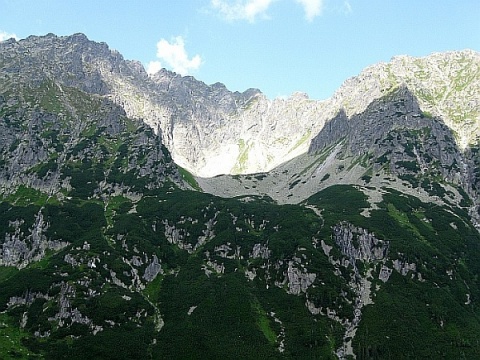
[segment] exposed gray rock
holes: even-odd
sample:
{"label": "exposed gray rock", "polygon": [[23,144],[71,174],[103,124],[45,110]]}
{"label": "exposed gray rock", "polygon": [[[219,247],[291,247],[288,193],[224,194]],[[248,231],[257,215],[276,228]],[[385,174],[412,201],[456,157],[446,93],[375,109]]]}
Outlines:
{"label": "exposed gray rock", "polygon": [[77,260],[70,254],[66,254],[64,257],[64,261],[74,267],[78,265],[79,264]]}
{"label": "exposed gray rock", "polygon": [[[352,341],[355,336],[358,326],[361,320],[363,307],[373,303],[371,281],[373,279],[372,270],[370,266],[365,267],[369,270],[362,272],[358,269],[357,261],[370,265],[381,264],[381,268],[379,277],[383,282],[387,281],[392,271],[385,267],[383,263],[387,260],[389,245],[388,241],[380,240],[373,234],[362,228],[354,226],[347,222],[343,222],[336,225],[332,228],[333,240],[338,247],[342,255],[342,259],[334,259],[330,254],[332,248],[322,241],[322,247],[325,253],[329,258],[330,263],[337,268],[341,266],[352,270],[350,277],[345,279],[355,295],[353,302],[354,310],[352,319],[339,317],[334,309],[326,309],[325,314],[330,318],[340,323],[345,329],[343,340],[343,344],[336,350],[336,354],[339,359],[345,359],[349,356],[355,357],[352,346]],[[318,308],[312,303],[307,302],[307,307],[313,314],[324,313],[322,308]],[[342,271],[337,271],[335,275],[343,277]]]}
{"label": "exposed gray rock", "polygon": [[36,214],[34,222],[27,235],[21,231],[21,226],[24,222],[23,219],[10,222],[9,227],[13,230],[5,234],[5,239],[0,249],[0,266],[14,266],[18,268],[24,268],[30,263],[42,259],[45,255],[46,250],[49,249],[57,251],[67,246],[67,242],[56,240],[49,240],[44,234],[49,226],[44,220],[41,210]]}
{"label": "exposed gray rock", "polygon": [[201,232],[203,232],[203,236],[199,236],[197,242],[194,247],[194,251],[195,250],[202,246],[208,241],[214,238],[215,234],[213,230],[212,230],[214,226],[216,223],[216,219],[219,213],[218,211],[217,211],[212,219],[209,219],[206,224],[205,222],[206,229]]}
{"label": "exposed gray rock", "polygon": [[198,306],[191,306],[187,313],[187,315],[191,315],[193,312]]}
{"label": "exposed gray rock", "polygon": [[398,259],[393,260],[393,265],[394,269],[402,275],[405,276],[410,272],[416,273],[416,265],[417,264],[413,263],[404,262]]}
{"label": "exposed gray rock", "polygon": [[278,345],[277,348],[280,353],[283,353],[285,350],[285,326],[284,326],[282,321],[278,318],[274,312],[270,312],[269,314],[272,319],[276,323],[280,326],[280,330],[278,334],[277,333],[277,338],[276,340]]}
{"label": "exposed gray rock", "polygon": [[248,280],[252,281],[256,278],[257,274],[256,273],[256,269],[254,268],[250,269],[246,268],[245,271],[245,275]]}
{"label": "exposed gray rock", "polygon": [[7,307],[13,307],[19,305],[30,305],[35,299],[39,298],[48,300],[51,298],[47,295],[49,294],[45,294],[38,292],[33,292],[27,289],[23,295],[19,296],[11,297],[7,303]]}
{"label": "exposed gray rock", "polygon": [[220,263],[220,264],[213,260],[207,260],[205,264],[203,266],[202,264],[202,269],[207,277],[211,277],[209,276],[213,273],[215,273],[218,275],[224,274],[225,270],[225,267],[223,263]]}
{"label": "exposed gray rock", "polygon": [[[306,293],[307,289],[313,284],[317,276],[315,273],[308,273],[306,269],[300,266],[297,261],[289,261],[284,280],[287,286],[287,292],[291,294],[298,295],[302,293]],[[283,286],[283,283],[277,283],[277,286]]]}
{"label": "exposed gray rock", "polygon": [[131,264],[134,266],[138,267],[142,265],[143,265],[143,261],[142,261],[141,257],[135,255],[133,256],[132,257]]}
{"label": "exposed gray rock", "polygon": [[268,245],[258,243],[256,244],[255,244],[249,257],[254,259],[257,258],[265,259],[269,259],[271,254],[271,250],[269,250]]}
{"label": "exposed gray rock", "polygon": [[[266,171],[307,151],[311,139],[343,108],[347,117],[363,112],[370,103],[402,85],[408,87],[419,100],[422,109],[442,118],[459,136],[458,142],[463,149],[478,136],[477,124],[480,101],[478,97],[480,55],[472,50],[435,54],[422,58],[396,57],[389,63],[381,63],[367,68],[359,76],[347,80],[331,98],[323,101],[310,100],[306,94],[296,93],[286,99],[268,100],[259,90],[250,89],[242,93],[228,91],[221,83],[207,85],[189,76],[185,77],[162,69],[150,78],[138,62],[125,60],[118,52],[109,49],[106,44],[89,41],[84,35],[77,34],[69,37],[57,37],[53,35],[42,37],[32,37],[13,43],[3,42],[0,47],[0,58],[4,64],[4,73],[8,78],[16,74],[24,74],[35,83],[40,84],[47,79],[59,79],[59,85],[66,87],[74,86],[88,93],[106,97],[123,108],[129,117],[143,119],[162,136],[163,142],[168,147],[176,162],[198,175],[210,176],[222,173],[249,173]],[[460,87],[456,86],[458,74],[464,74],[461,79],[471,79]],[[466,128],[458,122],[465,119]]]}
{"label": "exposed gray rock", "polygon": [[224,244],[215,247],[214,251],[216,255],[222,258],[233,259],[243,259],[243,256],[241,256],[241,248],[242,247],[238,246],[234,249],[232,248],[230,243],[226,243],[228,244]]}
{"label": "exposed gray rock", "polygon": [[147,282],[150,282],[154,280],[158,274],[163,272],[161,265],[156,255],[154,253],[152,262],[148,264],[148,265],[145,270],[143,277]]}
{"label": "exposed gray rock", "polygon": [[375,236],[364,229],[356,227],[348,223],[342,223],[333,227],[333,234],[335,243],[338,245],[343,255],[345,255],[349,260],[349,264],[356,270],[356,261],[372,262],[382,260],[387,257],[389,244],[388,242],[378,239]]}
{"label": "exposed gray rock", "polygon": [[165,227],[165,235],[167,239],[170,243],[175,244],[180,248],[185,250],[192,254],[193,248],[191,244],[183,242],[188,234],[184,229],[178,228],[174,225],[170,225],[167,220],[163,220],[163,224]]}
{"label": "exposed gray rock", "polygon": [[382,265],[379,275],[379,279],[383,281],[384,283],[388,281],[393,270],[384,265]]}

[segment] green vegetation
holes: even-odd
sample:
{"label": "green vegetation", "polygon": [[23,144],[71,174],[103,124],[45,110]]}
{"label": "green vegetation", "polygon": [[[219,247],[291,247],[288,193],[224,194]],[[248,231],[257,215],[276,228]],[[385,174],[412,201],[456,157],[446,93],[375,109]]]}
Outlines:
{"label": "green vegetation", "polygon": [[423,117],[427,118],[432,119],[433,117],[432,113],[431,113],[427,111],[423,111],[422,113]]}
{"label": "green vegetation", "polygon": [[185,169],[179,166],[178,165],[178,169],[180,174],[185,181],[187,183],[194,189],[200,191],[201,191],[201,188],[193,175]]}
{"label": "green vegetation", "polygon": [[64,107],[60,99],[60,92],[56,84],[52,81],[45,81],[38,90],[38,94],[41,94],[39,98],[40,98],[40,106],[48,112],[57,113],[64,111]]}
{"label": "green vegetation", "polygon": [[[373,305],[366,306],[353,345],[358,358],[401,357],[406,351],[412,356],[432,357],[435,353],[449,358],[464,355],[470,359],[478,349],[474,335],[480,331],[480,320],[477,308],[465,304],[468,292],[472,299],[480,296],[480,285],[478,280],[480,248],[479,235],[469,223],[467,213],[421,202],[415,198],[387,189],[377,210],[370,209],[370,217],[361,216],[362,211],[370,206],[361,189],[348,185],[335,185],[309,198],[306,203],[322,210],[322,219],[302,205],[280,205],[258,199],[248,202],[220,198],[194,191],[160,188],[134,203],[125,196],[109,197],[104,203],[73,194],[73,199],[60,203],[42,202],[42,213],[49,226],[45,234],[50,238],[66,241],[71,245],[57,253],[53,253],[21,270],[3,267],[0,276],[0,303],[4,311],[2,332],[13,340],[11,348],[3,337],[4,355],[13,348],[25,357],[27,352],[41,358],[86,357],[111,358],[113,348],[125,360],[138,353],[147,358],[282,358],[334,358],[333,353],[341,344],[344,331],[341,325],[320,314],[312,315],[305,306],[306,294],[294,295],[287,293],[288,285],[274,285],[275,281],[283,283],[290,259],[301,258],[307,271],[316,274],[316,286],[307,289],[308,299],[318,307],[334,309],[339,317],[352,318],[353,306],[338,294],[342,292],[352,299],[353,293],[348,284],[348,271],[339,276],[321,248],[313,245],[312,238],[321,239],[332,248],[330,255],[339,258],[343,255],[332,240],[332,227],[344,221],[372,232],[379,238],[389,242],[387,267],[393,268],[393,259],[414,264],[424,280],[420,281],[411,273],[404,277],[394,270],[387,284],[374,279],[379,286]],[[11,231],[10,221],[24,219],[23,230],[27,234],[41,206],[17,201],[16,206],[4,201],[0,213],[0,230],[4,233]],[[65,280],[76,290],[69,295],[71,306],[103,330],[94,335],[88,326],[66,320],[62,327],[54,319],[59,310],[60,296],[66,295]],[[6,306],[11,296],[24,296],[26,290],[43,295],[26,305]],[[142,278],[155,253],[164,271],[149,282]],[[256,243],[269,248],[269,259],[250,257]],[[173,244],[166,235],[164,223],[176,228],[180,243]],[[204,236],[207,224],[212,218],[214,235],[198,246],[199,237]],[[132,268],[146,288],[135,290]],[[50,337],[37,339],[32,334],[50,331]],[[25,312],[28,320],[23,330],[17,328]],[[254,280],[247,280],[246,270],[257,272]],[[113,283],[111,270],[126,287]],[[228,245],[227,257],[220,256],[218,250]],[[87,259],[98,258],[96,267],[89,267]],[[156,331],[158,319],[158,313],[163,318],[163,327]],[[77,262],[77,266],[65,261],[67,254]],[[211,263],[222,264],[223,270],[219,273]],[[196,251],[187,252],[181,244],[189,245]],[[285,352],[278,352],[282,340]],[[450,268],[454,271],[452,280],[448,274]],[[400,311],[403,316],[391,318]],[[92,290],[98,295],[88,296]]]}
{"label": "green vegetation", "polygon": [[16,192],[7,196],[4,200],[10,203],[20,206],[27,206],[31,204],[38,205],[43,205],[47,203],[58,203],[57,199],[39,191],[22,185],[17,188]]}
{"label": "green vegetation", "polygon": [[400,161],[396,162],[397,165],[406,169],[407,170],[415,172],[419,171],[420,169],[417,162],[415,161]]}
{"label": "green vegetation", "polygon": [[234,167],[232,171],[234,173],[242,173],[246,168],[250,149],[250,145],[246,144],[244,139],[239,139],[238,143],[239,153],[237,160]]}
{"label": "green vegetation", "polygon": [[[344,187],[332,187],[309,199],[309,203],[313,203],[325,209],[324,213],[326,225],[336,223],[343,218],[356,225],[371,229],[379,237],[390,241],[390,257],[414,263],[426,282],[413,281],[410,276],[404,277],[395,272],[386,284],[381,283],[381,289],[375,299],[375,305],[366,307],[365,313],[354,341],[355,352],[359,358],[398,358],[406,354],[412,357],[430,357],[436,354],[449,358],[462,356],[472,358],[477,350],[473,334],[480,330],[479,315],[477,311],[465,305],[466,294],[479,293],[479,282],[471,277],[479,268],[474,259],[480,255],[479,236],[475,229],[462,220],[467,218],[467,213],[455,215],[448,209],[432,204],[423,203],[414,197],[406,196],[392,190],[386,195],[378,210],[372,210],[369,219],[354,215],[364,207],[361,194]],[[340,202],[351,204],[350,211],[341,208],[341,213],[333,207],[335,199]],[[449,268],[454,269],[455,279],[449,279],[446,274]],[[392,314],[399,314],[403,315],[392,320]],[[469,289],[465,288],[464,281],[469,282]],[[452,328],[442,324],[456,324]],[[461,317],[468,321],[462,322]]]}
{"label": "green vegetation", "polygon": [[132,201],[122,196],[109,197],[107,205],[105,208],[105,216],[108,226],[114,226],[114,218],[117,213],[123,214],[129,211],[132,207]]}
{"label": "green vegetation", "polygon": [[38,174],[36,175],[40,178],[44,178],[47,174],[55,172],[58,168],[58,163],[57,165],[56,159],[51,159],[44,163],[43,163],[37,166],[33,169],[32,170]]}
{"label": "green vegetation", "polygon": [[30,334],[18,328],[18,326],[11,317],[4,313],[0,313],[0,358],[5,360],[12,359],[42,359],[43,357],[32,352],[22,344],[22,339],[26,338]]}
{"label": "green vegetation", "polygon": [[368,184],[371,180],[372,176],[370,175],[364,174],[366,175],[364,175],[360,178]]}
{"label": "green vegetation", "polygon": [[277,335],[272,328],[272,324],[265,311],[261,306],[261,304],[257,301],[253,301],[253,307],[257,314],[257,324],[260,329],[270,344],[275,345],[277,341]]}
{"label": "green vegetation", "polygon": [[15,267],[11,266],[3,266],[1,267],[0,268],[0,282],[6,280],[17,273],[18,271],[19,270]]}
{"label": "green vegetation", "polygon": [[154,280],[147,284],[143,292],[143,293],[148,299],[154,303],[158,303],[159,299],[159,295],[161,292],[161,287],[163,279],[163,276],[157,276]]}
{"label": "green vegetation", "polygon": [[310,138],[311,134],[311,130],[306,130],[308,131],[304,134],[302,136],[293,146],[289,151],[290,152],[294,151],[295,150],[301,145],[304,143]]}

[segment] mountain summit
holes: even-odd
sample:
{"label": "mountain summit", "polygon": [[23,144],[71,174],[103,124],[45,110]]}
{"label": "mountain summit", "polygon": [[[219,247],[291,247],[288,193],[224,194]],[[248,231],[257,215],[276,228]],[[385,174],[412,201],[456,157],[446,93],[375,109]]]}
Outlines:
{"label": "mountain summit", "polygon": [[310,100],[306,95],[298,93],[286,99],[269,100],[258,90],[250,89],[242,93],[232,92],[219,83],[209,86],[189,76],[183,77],[164,69],[149,77],[139,62],[125,60],[118,52],[110,50],[106,44],[89,41],[84,35],[78,34],[68,37],[57,37],[51,34],[44,37],[32,37],[16,42],[6,42],[2,44],[5,68],[13,67],[22,72],[33,73],[36,77],[49,76],[67,87],[75,80],[76,86],[88,92],[106,96],[115,103],[123,107],[129,117],[141,119],[158,132],[177,163],[197,176],[209,177],[221,174],[243,174],[267,171],[307,151],[311,140],[318,134],[325,124],[342,109],[350,116],[360,113],[373,101],[401,86],[406,86],[416,96],[423,111],[439,117],[457,134],[457,142],[462,149],[477,141],[479,112],[480,54],[470,50],[433,54],[424,58],[394,57],[391,62],[374,65],[364,70],[359,76],[347,80],[330,99],[319,101]]}
{"label": "mountain summit", "polygon": [[164,70],[149,77],[139,62],[129,61],[103,43],[92,42],[81,34],[63,37],[52,35],[0,42],[0,359],[205,359],[351,359],[420,358],[475,359],[480,355],[480,237],[479,54],[470,50],[429,55],[425,58],[395,57],[390,63],[373,65],[345,83],[329,100],[316,101],[299,92],[286,99],[269,100],[257,89],[233,93],[220,83],[211,85]]}

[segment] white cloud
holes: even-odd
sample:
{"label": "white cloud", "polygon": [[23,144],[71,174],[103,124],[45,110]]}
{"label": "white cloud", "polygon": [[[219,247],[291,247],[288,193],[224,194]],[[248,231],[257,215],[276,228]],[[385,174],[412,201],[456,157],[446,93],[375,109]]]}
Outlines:
{"label": "white cloud", "polygon": [[19,39],[16,34],[12,33],[8,33],[0,30],[0,42],[4,41],[8,39],[13,38],[16,40],[18,40]]}
{"label": "white cloud", "polygon": [[150,61],[147,65],[147,73],[151,75],[157,73],[162,67],[162,65],[160,61]]}
{"label": "white cloud", "polygon": [[[242,20],[246,20],[252,23],[260,16],[268,19],[267,11],[274,2],[279,0],[211,0],[211,4],[212,8],[219,12],[220,15],[229,21]],[[304,10],[306,20],[310,22],[317,16],[321,15],[324,4],[324,0],[293,0],[302,6]],[[347,12],[351,11],[351,7],[348,0],[344,0],[344,6]]]}
{"label": "white cloud", "polygon": [[[202,63],[202,58],[198,55],[196,55],[191,58],[189,58],[185,48],[184,40],[181,36],[177,36],[170,42],[162,38],[157,44],[157,57],[164,62],[174,71],[184,76],[189,74],[190,71],[198,69]],[[162,65],[160,61],[151,61],[147,66],[147,71],[150,75],[161,69]]]}
{"label": "white cloud", "polygon": [[303,6],[305,12],[305,16],[308,22],[309,21],[313,21],[313,19],[321,14],[323,6],[323,0],[296,0],[297,3],[301,4],[301,6]]}
{"label": "white cloud", "polygon": [[250,22],[254,22],[257,16],[263,15],[261,16],[267,17],[266,12],[270,6],[275,0],[211,0],[211,4],[214,9],[218,10],[221,15],[225,18],[230,21],[239,20],[246,20]]}
{"label": "white cloud", "polygon": [[352,6],[351,6],[349,1],[347,0],[345,0],[344,3],[344,10],[345,14],[349,14],[352,13],[353,9],[352,11]]}

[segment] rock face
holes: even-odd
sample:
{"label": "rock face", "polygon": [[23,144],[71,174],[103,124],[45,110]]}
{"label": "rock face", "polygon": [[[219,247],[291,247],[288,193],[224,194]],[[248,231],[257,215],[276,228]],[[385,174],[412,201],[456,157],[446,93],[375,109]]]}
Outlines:
{"label": "rock face", "polygon": [[[348,355],[355,357],[352,347],[352,341],[356,334],[357,329],[362,317],[363,308],[367,305],[373,304],[372,273],[372,269],[360,271],[358,268],[357,263],[362,265],[367,268],[371,266],[373,269],[380,263],[385,263],[388,254],[389,242],[376,238],[375,234],[370,233],[365,229],[356,227],[348,223],[344,222],[334,226],[332,230],[333,234],[333,240],[339,248],[343,258],[337,260],[329,255],[329,251],[325,251],[325,245],[323,245],[323,249],[333,266],[339,266],[352,270],[349,280],[347,277],[349,285],[355,295],[353,303],[353,318],[342,319],[337,316],[335,312],[330,316],[335,320],[341,323],[345,328],[345,332],[342,346],[337,349],[336,353],[339,359],[346,359]],[[337,274],[340,276],[341,272],[337,270]]]}
{"label": "rock face", "polygon": [[113,192],[126,190],[131,191],[134,186],[128,180],[137,175],[145,180],[145,186],[157,186],[167,180],[180,184],[180,177],[159,136],[155,135],[142,121],[128,117],[124,109],[112,101],[108,84],[102,79],[101,71],[131,74],[132,63],[124,61],[118,53],[110,51],[106,45],[89,42],[83,34],[60,39],[53,35],[42,37],[32,37],[20,42],[0,42],[0,113],[2,120],[0,124],[0,150],[2,165],[0,169],[0,188],[7,193],[22,185],[55,195],[61,189],[69,190],[79,186],[79,168],[90,173],[91,185],[81,184],[82,190],[89,197],[108,188]]}
{"label": "rock face", "polygon": [[386,258],[388,250],[388,242],[377,239],[374,235],[369,233],[365,229],[357,228],[349,224],[338,224],[333,229],[333,235],[335,243],[339,246],[341,253],[348,258],[351,266],[357,271],[356,266],[356,261],[369,262],[373,262],[382,260]]}
{"label": "rock face", "polygon": [[325,126],[319,134],[313,138],[309,149],[310,153],[320,152],[326,148],[336,145],[343,141],[345,145],[342,150],[342,157],[357,157],[368,156],[368,161],[377,164],[373,170],[377,170],[384,166],[388,166],[388,172],[398,175],[434,173],[453,183],[468,187],[469,177],[461,165],[470,160],[462,153],[455,140],[455,133],[439,118],[433,118],[422,112],[415,96],[405,86],[370,104],[364,112],[347,119],[345,113],[341,112]]}
{"label": "rock face", "polygon": [[149,77],[139,62],[125,60],[118,52],[110,50],[106,44],[89,41],[84,35],[78,34],[68,37],[57,37],[51,34],[44,37],[30,37],[19,42],[9,41],[0,44],[0,58],[4,75],[8,78],[19,72],[33,79],[39,85],[48,78],[53,78],[63,86],[79,88],[83,91],[104,96],[123,108],[129,117],[142,119],[158,133],[178,164],[199,176],[208,177],[220,174],[241,174],[267,171],[307,151],[311,141],[341,109],[347,118],[365,111],[370,103],[400,86],[406,86],[417,98],[422,110],[442,118],[457,135],[456,140],[462,150],[477,140],[480,102],[478,89],[480,85],[480,55],[470,50],[433,55],[423,58],[397,57],[387,64],[377,64],[366,69],[357,77],[347,80],[331,98],[323,101],[310,100],[306,94],[296,93],[286,99],[269,100],[258,90],[250,89],[242,93],[228,91],[221,83],[207,85],[190,77],[185,77],[163,70]]}
{"label": "rock face", "polygon": [[[473,217],[477,217],[479,177],[477,170],[479,164],[478,147],[474,145],[463,151],[457,142],[458,134],[445,124],[442,118],[434,117],[422,111],[418,100],[407,87],[403,86],[372,102],[363,112],[349,116],[345,111],[341,111],[327,123],[311,140],[308,152],[281,165],[268,173],[243,176],[223,176],[210,179],[199,179],[201,187],[206,191],[223,197],[253,194],[268,196],[280,203],[299,203],[321,190],[335,184],[369,185],[374,189],[388,186],[404,193],[420,196],[428,201],[454,202],[463,206],[472,201],[471,213]],[[372,206],[378,196],[377,190],[366,190],[372,197]]]}
{"label": "rock face", "polygon": [[44,233],[48,228],[48,223],[45,223],[41,210],[35,217],[32,227],[28,229],[27,235],[22,231],[23,219],[21,219],[10,222],[10,231],[4,234],[5,238],[0,249],[0,266],[14,266],[21,269],[25,267],[32,262],[40,261],[45,256],[47,250],[59,251],[69,245],[67,242],[56,240],[49,240]]}
{"label": "rock face", "polygon": [[[325,313],[328,317],[342,325],[345,330],[343,342],[335,352],[339,359],[356,358],[352,345],[362,318],[365,306],[374,305],[374,299],[382,286],[378,283],[373,287],[377,277],[384,284],[388,282],[394,270],[404,277],[408,276],[421,282],[423,281],[421,274],[417,272],[417,264],[398,259],[390,260],[390,241],[380,239],[374,234],[363,228],[355,226],[347,222],[341,222],[332,227],[332,233],[333,241],[340,251],[341,256],[336,258],[330,254],[332,247],[327,245],[322,239],[322,248],[330,263],[336,269],[335,273],[339,278],[344,278],[353,293],[353,301],[349,300],[353,307],[353,314],[343,318],[337,314],[338,309],[329,309],[318,308],[308,300],[306,306],[312,314]],[[349,270],[346,277],[344,269]]]}
{"label": "rock face", "polygon": [[147,267],[143,276],[144,279],[149,282],[154,280],[158,274],[162,272],[161,265],[156,255],[153,255],[153,259],[152,261]]}

